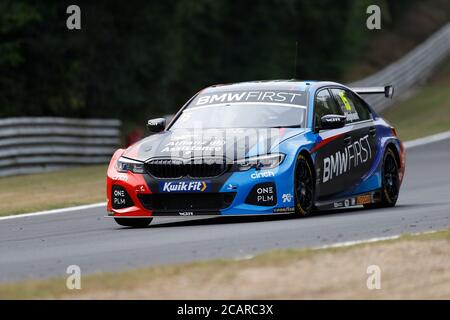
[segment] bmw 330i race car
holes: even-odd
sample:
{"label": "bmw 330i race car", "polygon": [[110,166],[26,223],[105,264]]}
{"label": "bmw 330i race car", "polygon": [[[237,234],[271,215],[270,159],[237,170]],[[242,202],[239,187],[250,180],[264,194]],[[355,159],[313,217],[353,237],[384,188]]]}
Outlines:
{"label": "bmw 330i race car", "polygon": [[107,210],[119,225],[141,227],[149,224],[153,217],[170,216],[218,216],[291,214],[305,217],[316,210],[342,208],[355,206],[374,207],[388,207],[396,204],[405,169],[404,149],[393,127],[380,117],[361,97],[366,94],[382,94],[389,98],[393,92],[393,87],[350,88],[334,82],[308,82],[292,80],[250,82],[213,86],[200,91],[182,107],[167,126],[164,119],[149,120],[147,126],[152,134],[126,149],[119,149],[114,153],[107,172]]}

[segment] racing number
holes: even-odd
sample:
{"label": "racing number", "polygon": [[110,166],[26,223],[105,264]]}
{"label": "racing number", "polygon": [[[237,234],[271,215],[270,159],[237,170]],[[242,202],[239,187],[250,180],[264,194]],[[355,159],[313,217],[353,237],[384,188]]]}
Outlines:
{"label": "racing number", "polygon": [[345,110],[348,111],[352,111],[352,108],[345,95],[345,91],[341,90],[340,89],[339,96],[340,100],[341,100],[345,107]]}

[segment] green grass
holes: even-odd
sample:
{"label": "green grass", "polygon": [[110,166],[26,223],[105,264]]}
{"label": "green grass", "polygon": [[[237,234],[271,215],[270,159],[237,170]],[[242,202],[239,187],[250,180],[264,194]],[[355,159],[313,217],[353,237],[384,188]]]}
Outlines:
{"label": "green grass", "polygon": [[166,286],[172,282],[176,283],[192,281],[196,283],[208,283],[208,279],[226,283],[239,270],[258,268],[282,268],[303,259],[320,259],[320,255],[326,253],[339,255],[363,247],[387,246],[402,241],[426,241],[445,240],[450,241],[450,229],[428,234],[404,235],[398,239],[381,241],[376,243],[358,244],[352,246],[321,249],[299,249],[277,250],[257,255],[250,259],[237,261],[220,259],[207,261],[183,264],[151,267],[116,273],[98,273],[82,277],[82,290],[66,290],[66,278],[61,277],[41,280],[31,280],[15,283],[0,284],[0,299],[33,299],[76,298],[81,294],[92,294],[118,290],[127,292],[131,292],[146,283],[149,289],[158,291],[158,287],[164,287],[164,290],[171,290]]}
{"label": "green grass", "polygon": [[98,202],[105,201],[106,197],[106,165],[95,165],[47,173],[7,177],[0,178],[0,216],[67,207]]}
{"label": "green grass", "polygon": [[415,93],[412,97],[390,108],[381,114],[383,117],[395,126],[400,137],[404,140],[410,140],[450,130],[450,60],[441,66],[439,73],[426,85]]}

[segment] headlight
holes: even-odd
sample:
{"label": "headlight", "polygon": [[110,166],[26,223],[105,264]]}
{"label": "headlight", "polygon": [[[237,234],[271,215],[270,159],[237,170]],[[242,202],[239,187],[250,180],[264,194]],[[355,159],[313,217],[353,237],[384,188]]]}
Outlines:
{"label": "headlight", "polygon": [[263,169],[271,169],[276,167],[281,164],[285,157],[285,155],[281,153],[273,153],[275,154],[270,154],[257,156],[238,160],[235,163],[239,171],[244,171],[248,170],[252,168]]}
{"label": "headlight", "polygon": [[144,163],[137,161],[121,157],[120,157],[118,161],[117,162],[117,170],[120,172],[126,172],[131,171],[131,172],[140,174],[145,173],[144,167]]}

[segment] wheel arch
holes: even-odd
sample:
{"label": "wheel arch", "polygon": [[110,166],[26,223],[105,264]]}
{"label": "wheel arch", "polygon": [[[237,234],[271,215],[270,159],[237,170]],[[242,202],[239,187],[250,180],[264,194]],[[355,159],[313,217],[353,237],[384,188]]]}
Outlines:
{"label": "wheel arch", "polygon": [[301,155],[305,157],[312,169],[314,177],[315,177],[316,173],[317,172],[313,169],[315,168],[314,163],[312,157],[312,156],[309,151],[305,150],[307,149],[301,149],[298,155],[299,156]]}
{"label": "wheel arch", "polygon": [[[295,182],[296,176],[297,166],[299,162],[299,157],[302,156],[307,162],[310,167],[310,171],[312,175],[313,193],[312,206],[311,210],[313,211],[316,210],[315,203],[315,198],[316,180],[316,171],[312,154],[310,153],[308,149],[302,148],[297,153],[294,169],[292,176],[294,190],[293,191],[294,195],[296,191],[295,188]],[[297,208],[297,204],[295,204],[296,209],[296,213],[297,215],[299,209]],[[302,213],[302,216],[306,215],[309,215],[310,211],[308,214],[306,213]]]}
{"label": "wheel arch", "polygon": [[402,165],[400,157],[400,151],[399,151],[397,146],[393,141],[389,141],[386,145],[385,149],[385,153],[387,150],[391,150],[394,153],[395,159],[396,160],[399,167],[399,169],[400,169]]}
{"label": "wheel arch", "polygon": [[[304,156],[306,159],[311,168],[311,171],[313,176],[314,184],[314,188],[318,187],[316,185],[317,178],[316,177],[317,173],[312,154],[310,153],[308,149],[304,149],[304,148],[300,150],[297,155],[297,159],[298,159],[299,156]],[[294,166],[293,179],[293,185],[295,185],[295,171],[297,167],[297,160],[296,161]]]}

